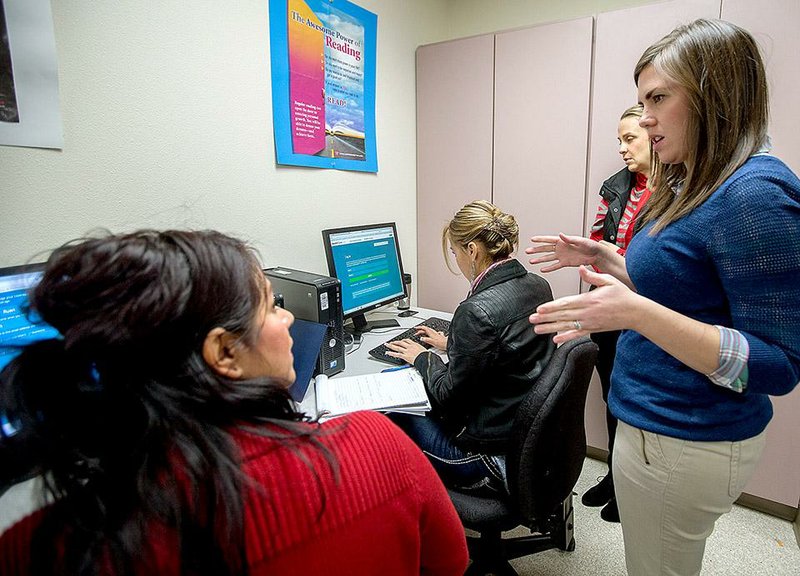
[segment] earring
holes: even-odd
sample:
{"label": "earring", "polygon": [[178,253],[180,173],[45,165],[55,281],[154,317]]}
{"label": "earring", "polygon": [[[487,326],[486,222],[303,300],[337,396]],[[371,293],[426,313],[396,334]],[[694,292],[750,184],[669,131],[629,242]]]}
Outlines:
{"label": "earring", "polygon": [[475,268],[475,264],[474,261],[471,261],[470,265],[471,277],[471,281],[474,281],[476,276]]}

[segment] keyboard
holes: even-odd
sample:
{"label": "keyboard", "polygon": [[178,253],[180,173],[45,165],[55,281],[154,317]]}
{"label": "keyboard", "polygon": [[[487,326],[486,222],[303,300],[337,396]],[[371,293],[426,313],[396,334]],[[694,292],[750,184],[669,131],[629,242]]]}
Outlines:
{"label": "keyboard", "polygon": [[410,339],[418,343],[426,348],[430,348],[430,345],[420,341],[420,337],[415,334],[419,326],[428,326],[434,330],[447,334],[449,333],[450,321],[439,318],[432,317],[425,320],[419,324],[401,333],[382,344],[370,350],[368,354],[378,360],[397,365],[402,365],[407,363],[402,359],[393,357],[387,355],[388,349],[385,343],[406,339]]}

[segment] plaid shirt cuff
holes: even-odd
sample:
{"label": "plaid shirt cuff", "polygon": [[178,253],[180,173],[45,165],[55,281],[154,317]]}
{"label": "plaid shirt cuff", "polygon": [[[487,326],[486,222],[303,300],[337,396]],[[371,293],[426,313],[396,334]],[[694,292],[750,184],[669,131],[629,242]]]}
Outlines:
{"label": "plaid shirt cuff", "polygon": [[742,394],[747,388],[748,374],[747,364],[749,356],[749,344],[742,334],[736,330],[717,325],[720,335],[719,369],[706,376],[715,384],[724,387]]}

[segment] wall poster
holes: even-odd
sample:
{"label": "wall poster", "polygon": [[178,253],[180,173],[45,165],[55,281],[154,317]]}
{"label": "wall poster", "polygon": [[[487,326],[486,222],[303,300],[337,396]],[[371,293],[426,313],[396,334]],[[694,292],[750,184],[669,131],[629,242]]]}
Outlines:
{"label": "wall poster", "polygon": [[375,135],[375,77],[377,16],[345,0],[269,0],[273,114],[277,162],[283,164],[371,172],[378,171]]}
{"label": "wall poster", "polygon": [[63,135],[59,101],[58,78],[55,40],[50,0],[0,0],[0,145],[6,145],[47,148],[63,148]]}

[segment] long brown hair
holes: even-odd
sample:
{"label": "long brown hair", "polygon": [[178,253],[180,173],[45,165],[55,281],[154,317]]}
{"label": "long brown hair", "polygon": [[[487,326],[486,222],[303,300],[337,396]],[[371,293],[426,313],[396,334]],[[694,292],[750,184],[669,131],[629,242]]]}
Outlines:
{"label": "long brown hair", "polygon": [[687,161],[682,164],[662,164],[655,153],[652,158],[653,194],[642,217],[642,224],[655,220],[653,234],[686,215],[707,200],[716,189],[753,154],[763,147],[767,140],[768,118],[768,92],[765,69],[757,44],[751,35],[740,27],[725,21],[700,19],[678,28],[645,50],[635,68],[634,79],[637,85],[641,72],[650,65],[676,83],[688,99],[690,110],[687,131]]}

